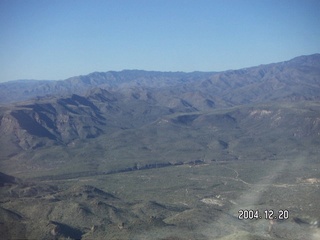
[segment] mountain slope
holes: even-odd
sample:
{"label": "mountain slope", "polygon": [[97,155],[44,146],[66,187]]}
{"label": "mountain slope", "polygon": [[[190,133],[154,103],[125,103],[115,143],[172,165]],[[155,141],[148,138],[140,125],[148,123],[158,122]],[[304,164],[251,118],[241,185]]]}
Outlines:
{"label": "mountain slope", "polygon": [[[82,95],[73,93],[69,95],[40,97],[32,100],[6,105],[0,108],[1,160],[5,162],[14,158],[19,162],[27,156],[42,165],[41,158],[45,158],[47,163],[56,157],[53,153],[57,151],[72,162],[74,157],[82,159],[84,155],[96,158],[93,170],[100,164],[104,170],[132,168],[138,158],[143,166],[153,163],[186,162],[197,160],[246,159],[250,158],[263,159],[277,158],[276,155],[287,155],[287,149],[307,149],[314,153],[314,148],[319,142],[319,105],[317,101],[320,97],[320,54],[295,58],[286,62],[259,66],[246,69],[216,73],[169,73],[134,71],[95,73],[58,82],[56,86],[68,86],[67,91],[87,91]],[[95,85],[108,87],[96,88]],[[108,158],[107,163],[101,160]]]}
{"label": "mountain slope", "polygon": [[173,86],[179,84],[186,83],[207,76],[212,75],[212,73],[208,73],[196,72],[192,73],[174,72],[160,72],[136,70],[124,70],[120,72],[111,71],[109,72],[96,72],[81,76],[72,77],[65,80],[57,81],[20,80],[0,83],[0,103],[9,103],[26,100],[37,97],[51,95],[64,96],[70,94],[86,94],[89,90],[97,87],[111,90],[126,87],[139,86],[137,85],[152,87]]}
{"label": "mountain slope", "polygon": [[[4,103],[21,101],[40,96],[53,95],[65,96],[69,94],[78,94],[82,95],[94,88],[101,88],[109,90],[123,90],[138,86],[144,88],[162,90],[167,89],[167,95],[172,88],[177,88],[174,92],[175,94],[196,89],[205,95],[211,96],[212,94],[230,104],[234,104],[245,103],[251,101],[262,101],[287,97],[290,98],[316,98],[319,91],[320,53],[308,56],[301,56],[285,62],[263,65],[244,69],[221,72],[194,72],[190,73],[176,72],[159,72],[135,70],[126,70],[119,72],[97,72],[82,76],[73,77],[62,81],[13,81],[4,83],[0,83],[0,103]],[[242,97],[245,94],[249,96]],[[233,90],[231,94],[230,89]]]}
{"label": "mountain slope", "polygon": [[[197,163],[206,163],[232,160],[249,161],[287,159],[300,157],[312,160],[317,158],[320,141],[320,102],[306,101],[298,103],[273,103],[243,106],[202,112],[189,112],[168,114],[153,120],[151,115],[148,122],[124,128],[113,126],[108,129],[108,120],[106,116],[105,125],[99,125],[101,131],[93,138],[87,136],[75,135],[70,142],[62,143],[43,137],[36,137],[30,134],[30,143],[39,143],[32,147],[37,150],[17,150],[10,146],[10,139],[3,143],[6,147],[1,149],[2,159],[0,166],[6,173],[28,172],[26,166],[35,166],[31,171],[33,176],[41,176],[49,174],[48,170],[52,169],[52,174],[61,174],[65,177],[80,174],[96,174],[137,170],[170,165]],[[129,118],[134,122],[141,119]],[[93,126],[81,131],[89,131]],[[86,119],[82,116],[79,121]],[[40,145],[41,140],[46,144]],[[117,119],[121,120],[120,114]]]}
{"label": "mountain slope", "polygon": [[[235,239],[239,238],[262,239],[316,239],[319,231],[319,200],[320,92],[320,54],[303,56],[286,62],[259,66],[240,70],[215,73],[169,73],[138,71],[95,73],[62,81],[40,82],[16,82],[0,85],[2,101],[12,100],[11,104],[1,104],[0,112],[0,235],[8,239],[70,239]],[[239,209],[258,209],[263,220],[255,221],[239,220]],[[271,209],[280,219],[279,209],[290,212],[289,219],[278,221],[267,219],[264,214],[266,209]]]}

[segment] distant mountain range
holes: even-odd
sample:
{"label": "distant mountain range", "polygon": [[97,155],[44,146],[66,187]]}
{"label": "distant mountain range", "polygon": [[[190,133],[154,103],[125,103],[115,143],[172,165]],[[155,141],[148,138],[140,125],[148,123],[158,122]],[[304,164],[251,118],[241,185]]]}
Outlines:
{"label": "distant mountain range", "polygon": [[[135,70],[126,70],[119,72],[96,72],[83,76],[72,77],[68,79],[60,81],[52,81],[20,80],[0,83],[0,103],[10,103],[48,95],[65,96],[72,94],[78,94],[82,95],[87,94],[90,89],[97,88],[116,91],[129,91],[133,88],[148,89],[165,91],[167,93],[176,87],[175,93],[186,92],[195,89],[199,94],[209,98],[215,98],[210,95],[215,95],[218,99],[222,98],[222,101],[234,104],[241,102],[262,101],[269,99],[282,98],[305,98],[303,97],[311,98],[316,97],[319,89],[319,85],[318,78],[320,73],[319,66],[320,53],[308,56],[301,56],[285,62],[271,64],[237,70],[233,70],[221,72],[194,72],[190,73],[178,72],[162,72]],[[240,97],[242,94],[247,96]]]}
{"label": "distant mountain range", "polygon": [[[192,159],[237,159],[250,158],[250,152],[259,152],[261,159],[274,158],[285,149],[293,151],[304,145],[313,149],[319,144],[320,124],[320,53],[308,56],[303,56],[284,62],[258,66],[244,69],[219,72],[155,72],[135,70],[127,70],[119,72],[97,72],[84,76],[73,77],[63,81],[13,81],[0,84],[0,100],[2,104],[0,109],[1,161],[15,157],[21,159],[34,150],[46,149],[53,146],[71,151],[73,147],[86,142],[87,149],[101,144],[102,138],[111,150],[120,155],[119,151],[131,151],[133,158],[141,157],[141,152],[132,152],[132,145],[144,152],[153,152],[154,161],[177,161],[188,156]],[[167,156],[168,151],[175,152],[171,156]]]}
{"label": "distant mountain range", "polygon": [[86,94],[90,89],[97,88],[101,88],[110,90],[114,89],[115,90],[122,88],[129,88],[134,86],[151,87],[165,87],[178,85],[184,83],[188,83],[197,79],[202,79],[211,76],[213,73],[208,73],[196,72],[192,73],[174,72],[160,72],[136,70],[124,70],[120,72],[109,71],[111,72],[96,72],[83,76],[72,77],[68,79],[59,81],[45,80],[38,81],[36,80],[20,80],[0,83],[0,103],[10,103],[35,98],[41,96],[55,95],[58,96],[66,96],[70,94]]}

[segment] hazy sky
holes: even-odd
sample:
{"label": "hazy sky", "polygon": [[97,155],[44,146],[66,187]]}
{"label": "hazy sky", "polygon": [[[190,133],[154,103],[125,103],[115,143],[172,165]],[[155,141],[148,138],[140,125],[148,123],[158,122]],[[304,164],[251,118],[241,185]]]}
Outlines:
{"label": "hazy sky", "polygon": [[129,69],[135,69],[169,71],[219,71],[288,60],[296,56],[320,53],[320,0],[276,0],[272,1],[256,0],[192,0],[100,0],[0,0],[0,81],[19,79],[64,79],[72,76],[85,74],[95,71],[103,71]]}

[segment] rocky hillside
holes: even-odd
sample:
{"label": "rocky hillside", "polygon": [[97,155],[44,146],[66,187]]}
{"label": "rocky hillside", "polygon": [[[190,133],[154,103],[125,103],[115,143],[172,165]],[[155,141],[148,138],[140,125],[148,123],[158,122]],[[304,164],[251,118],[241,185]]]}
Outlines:
{"label": "rocky hillside", "polygon": [[[320,121],[320,54],[295,58],[290,61],[219,73],[169,73],[137,71],[94,73],[61,81],[20,81],[0,84],[0,191],[0,236],[6,239],[158,239],[183,239],[213,239],[316,239],[319,232],[319,169]],[[266,209],[288,209],[291,218],[281,221],[239,221],[239,209],[260,209],[261,213]]]}
{"label": "rocky hillside", "polygon": [[[199,72],[189,73],[170,73],[138,71],[130,71],[99,73],[93,73],[86,76],[75,77],[62,81],[22,81],[4,83],[0,85],[2,101],[8,101],[10,95],[12,100],[38,96],[34,99],[0,107],[1,156],[5,158],[21,150],[34,149],[44,146],[72,144],[74,140],[95,138],[103,134],[111,134],[123,129],[135,129],[173,114],[189,114],[179,116],[175,121],[189,126],[192,122],[198,122],[197,129],[211,123],[207,121],[198,121],[207,115],[197,118],[205,112],[217,109],[234,107],[246,104],[259,104],[268,103],[268,109],[280,102],[291,103],[320,100],[320,53],[315,55],[298,57],[289,61],[244,69],[217,73],[203,73]],[[304,135],[318,128],[318,116],[314,115],[307,120],[295,121],[290,121],[289,116],[299,119],[302,109],[295,111],[290,115],[284,114],[286,110],[277,109],[276,112],[269,110],[254,110],[250,113],[222,120],[222,122],[234,119],[238,122],[247,122],[249,127],[253,123],[248,116],[274,121],[271,125],[283,124],[283,128],[290,126],[296,129],[300,129],[303,122],[305,129],[293,134]],[[40,96],[48,93],[53,96]],[[317,108],[314,113],[319,113]]]}
{"label": "rocky hillside", "polygon": [[196,90],[196,98],[201,96],[207,98],[212,101],[224,100],[231,104],[245,103],[251,101],[261,101],[286,97],[291,99],[304,98],[313,98],[318,96],[317,92],[319,92],[320,54],[316,54],[308,56],[301,56],[285,62],[271,64],[237,70],[233,70],[222,72],[194,72],[190,73],[178,72],[160,72],[136,70],[126,70],[119,72],[96,72],[83,76],[72,77],[62,81],[46,81],[24,80],[0,83],[0,103],[4,103],[22,101],[32,98],[49,95],[63,96],[73,94],[85,95],[90,89],[97,88],[101,88],[109,90],[121,90],[135,88],[145,88],[166,90],[167,94],[171,95],[172,91],[176,94],[181,94],[185,93],[186,97],[190,97],[187,93]]}

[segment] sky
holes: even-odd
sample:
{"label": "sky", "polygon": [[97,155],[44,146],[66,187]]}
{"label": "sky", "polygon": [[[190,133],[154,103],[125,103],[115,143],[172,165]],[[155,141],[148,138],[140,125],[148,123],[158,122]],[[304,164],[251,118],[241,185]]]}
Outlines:
{"label": "sky", "polygon": [[219,71],[243,68],[263,64],[285,61],[297,56],[320,53],[320,0],[146,0],[0,0],[0,82],[19,79],[60,80],[97,71],[104,72],[112,70],[134,69],[164,71]]}

